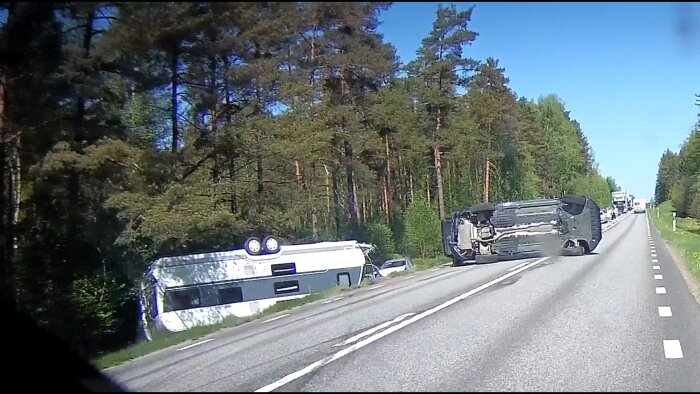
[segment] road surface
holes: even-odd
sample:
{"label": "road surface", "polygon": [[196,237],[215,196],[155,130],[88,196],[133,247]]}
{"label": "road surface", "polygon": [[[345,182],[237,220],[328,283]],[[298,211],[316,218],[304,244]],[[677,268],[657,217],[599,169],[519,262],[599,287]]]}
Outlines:
{"label": "road surface", "polygon": [[105,371],[127,389],[143,391],[596,391],[700,391],[700,310],[657,232],[651,228],[644,214],[628,214],[604,232],[602,244],[589,256],[519,260],[467,267],[445,267],[387,281],[382,285],[350,291],[341,298],[313,304],[211,335],[199,341],[173,347]]}

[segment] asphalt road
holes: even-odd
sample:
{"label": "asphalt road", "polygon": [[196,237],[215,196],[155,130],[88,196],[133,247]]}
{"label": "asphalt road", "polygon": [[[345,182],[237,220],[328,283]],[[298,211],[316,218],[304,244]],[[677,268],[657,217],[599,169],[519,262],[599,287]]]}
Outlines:
{"label": "asphalt road", "polygon": [[645,215],[628,214],[603,234],[603,242],[588,256],[520,260],[465,267],[446,267],[386,281],[382,286],[354,290],[333,301],[318,302],[277,316],[220,332],[194,343],[179,345],[107,370],[107,374],[128,389],[142,391],[613,391],[700,391],[700,306],[696,303],[659,235],[648,224]]}

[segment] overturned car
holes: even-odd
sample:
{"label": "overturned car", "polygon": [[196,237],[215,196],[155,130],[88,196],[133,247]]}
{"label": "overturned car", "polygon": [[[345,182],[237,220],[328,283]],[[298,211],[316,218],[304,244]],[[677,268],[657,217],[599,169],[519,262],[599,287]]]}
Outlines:
{"label": "overturned car", "polygon": [[445,255],[453,257],[453,265],[494,262],[499,260],[557,255],[581,255],[589,253],[597,247],[602,237],[602,227],[600,219],[600,209],[593,199],[581,196],[566,196],[555,199],[541,199],[507,202],[497,204],[489,203],[476,204],[466,209],[458,211],[449,219],[442,222],[443,248]]}

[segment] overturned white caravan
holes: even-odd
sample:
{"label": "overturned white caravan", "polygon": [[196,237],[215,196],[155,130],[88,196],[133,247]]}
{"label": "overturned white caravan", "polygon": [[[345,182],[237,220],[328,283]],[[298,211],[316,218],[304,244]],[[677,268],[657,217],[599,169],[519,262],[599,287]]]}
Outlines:
{"label": "overturned white caravan", "polygon": [[152,263],[141,281],[140,295],[142,324],[146,338],[151,340],[156,332],[168,331],[173,332],[187,330],[197,326],[217,323],[229,316],[245,317],[256,314],[280,301],[299,298],[337,286],[357,287],[360,283],[367,255],[374,246],[353,241],[323,242],[297,245],[279,245],[274,237],[267,237],[261,242],[256,237],[246,241],[245,248],[228,251],[159,258]]}

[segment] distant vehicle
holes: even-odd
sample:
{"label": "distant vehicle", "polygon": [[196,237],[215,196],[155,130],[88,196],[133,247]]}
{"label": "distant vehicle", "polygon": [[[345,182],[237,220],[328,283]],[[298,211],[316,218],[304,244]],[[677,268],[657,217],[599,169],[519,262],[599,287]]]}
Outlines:
{"label": "distant vehicle", "polygon": [[380,274],[385,277],[395,272],[401,272],[409,269],[413,267],[413,264],[410,258],[404,257],[385,261],[379,269]]}
{"label": "distant vehicle", "polygon": [[601,223],[607,223],[609,219],[608,218],[607,210],[605,209],[601,209],[600,212],[600,219]]}
{"label": "distant vehicle", "polygon": [[280,301],[299,298],[337,286],[357,287],[360,283],[367,254],[373,249],[373,245],[361,244],[356,241],[322,242],[298,245],[280,245],[274,237],[266,237],[262,240],[252,237],[246,241],[243,249],[160,258],[152,262],[141,283],[140,296],[142,325],[147,338],[151,340],[154,333],[164,331],[176,332],[190,329],[196,326],[218,323],[228,316],[246,317],[258,313]]}
{"label": "distant vehicle", "polygon": [[544,254],[582,255],[594,251],[602,237],[602,227],[600,219],[600,209],[593,199],[581,196],[567,196],[557,199],[537,199],[496,204],[488,203],[477,204],[453,214],[453,217],[442,222],[443,252],[453,258],[453,265],[461,265],[469,262],[482,263],[497,261],[501,259],[533,257]]}
{"label": "distant vehicle", "polygon": [[646,201],[645,199],[635,198],[633,202],[633,211],[635,214],[640,213],[645,213],[646,211]]}
{"label": "distant vehicle", "polygon": [[612,193],[613,206],[618,209],[618,214],[622,214],[628,211],[628,196],[627,191],[621,190],[613,192]]}

